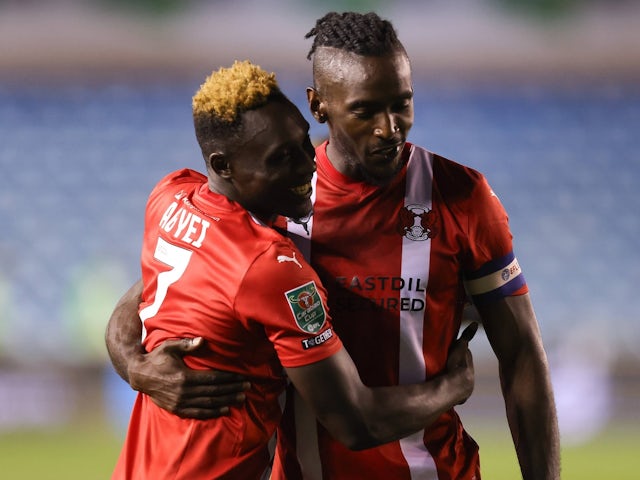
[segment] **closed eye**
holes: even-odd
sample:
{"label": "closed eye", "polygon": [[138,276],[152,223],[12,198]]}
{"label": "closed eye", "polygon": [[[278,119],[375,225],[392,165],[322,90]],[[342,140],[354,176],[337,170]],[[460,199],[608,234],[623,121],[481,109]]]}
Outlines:
{"label": "closed eye", "polygon": [[371,118],[375,115],[375,111],[372,109],[365,109],[364,108],[360,109],[352,110],[352,113],[356,118],[361,119],[367,119]]}
{"label": "closed eye", "polygon": [[402,112],[408,110],[412,105],[412,100],[410,97],[396,103],[392,106],[392,111],[397,112]]}

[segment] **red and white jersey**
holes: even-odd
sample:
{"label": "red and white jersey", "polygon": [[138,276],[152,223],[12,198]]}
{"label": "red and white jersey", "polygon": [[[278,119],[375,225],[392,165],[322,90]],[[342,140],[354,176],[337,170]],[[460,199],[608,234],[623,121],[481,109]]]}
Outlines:
{"label": "red and white jersey", "polygon": [[317,276],[291,241],[256,219],[237,204],[209,190],[206,177],[190,170],[182,170],[167,176],[153,189],[147,205],[141,261],[144,287],[140,315],[144,325],[144,345],[148,352],[167,339],[202,336],[208,344],[203,352],[185,358],[186,364],[195,369],[219,369],[241,373],[253,383],[242,407],[234,407],[228,416],[206,421],[180,418],[159,408],[145,395],[139,395],[134,406],[126,440],[113,476],[117,480],[130,479],[266,479],[273,450],[269,445],[281,416],[286,379],[282,366],[295,367],[319,361],[337,352],[343,346],[333,332],[326,306],[326,293]]}
{"label": "red and white jersey", "polygon": [[[307,226],[308,234],[300,225],[289,223],[290,236],[311,262],[329,293],[329,303],[335,328],[355,363],[365,384],[372,387],[423,382],[445,370],[448,351],[460,328],[462,315],[469,293],[475,302],[490,301],[494,298],[525,293],[528,289],[512,251],[512,239],[506,214],[500,202],[480,173],[410,144],[404,148],[405,168],[390,185],[379,187],[353,180],[339,173],[326,158],[326,143],[316,149],[317,170],[314,216]],[[357,478],[406,480],[447,479],[480,479],[477,444],[464,430],[459,418],[453,409],[444,414],[429,428],[399,441],[363,451],[352,452],[333,439],[314,419],[300,398],[291,390],[281,427],[272,480],[344,480]]]}

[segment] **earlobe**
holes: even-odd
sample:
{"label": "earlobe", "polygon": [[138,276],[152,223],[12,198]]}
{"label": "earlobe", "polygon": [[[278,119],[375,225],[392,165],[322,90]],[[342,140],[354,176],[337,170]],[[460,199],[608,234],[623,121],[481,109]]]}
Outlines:
{"label": "earlobe", "polygon": [[320,123],[324,123],[327,121],[327,117],[324,104],[321,100],[319,94],[315,88],[311,87],[307,87],[306,93],[310,111],[315,119]]}
{"label": "earlobe", "polygon": [[226,179],[231,177],[231,170],[229,162],[226,155],[218,151],[210,154],[208,158],[208,164],[210,169],[216,174],[221,177]]}

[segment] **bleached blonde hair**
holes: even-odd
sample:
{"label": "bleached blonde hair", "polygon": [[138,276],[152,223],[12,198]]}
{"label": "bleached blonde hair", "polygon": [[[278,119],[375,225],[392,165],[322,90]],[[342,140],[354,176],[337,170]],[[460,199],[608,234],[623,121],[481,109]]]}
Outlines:
{"label": "bleached blonde hair", "polygon": [[254,109],[265,104],[270,96],[275,93],[280,91],[274,73],[269,73],[248,61],[235,61],[231,68],[221,68],[210,75],[193,97],[192,106],[194,115],[210,115],[221,121],[230,123],[234,122],[243,111]]}
{"label": "bleached blonde hair", "polygon": [[269,73],[248,61],[236,61],[230,68],[221,68],[208,76],[192,99],[192,107],[195,131],[197,139],[205,159],[215,150],[221,148],[229,149],[239,137],[242,126],[242,113],[262,107],[272,100],[286,100],[277,83],[274,73]]}

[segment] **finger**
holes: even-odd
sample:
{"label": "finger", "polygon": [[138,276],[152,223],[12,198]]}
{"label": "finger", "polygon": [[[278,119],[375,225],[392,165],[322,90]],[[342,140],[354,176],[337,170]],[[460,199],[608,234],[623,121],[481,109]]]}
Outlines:
{"label": "finger", "polygon": [[191,418],[201,420],[205,420],[210,419],[217,418],[228,415],[230,411],[230,408],[225,406],[226,407],[206,408],[181,408],[174,411],[174,414],[182,418]]}
{"label": "finger", "polygon": [[238,391],[246,390],[250,387],[250,383],[247,381],[245,376],[236,373],[213,370],[189,370],[184,372],[185,376],[185,384],[191,386],[208,386],[215,387],[230,386]]}
{"label": "finger", "polygon": [[460,339],[469,342],[472,340],[476,333],[478,329],[478,324],[477,322],[473,322],[467,326],[464,330],[460,336]]}
{"label": "finger", "polygon": [[189,398],[183,397],[179,404],[175,405],[174,409],[175,411],[189,409],[211,410],[218,409],[225,407],[229,407],[241,404],[247,399],[244,393],[234,393],[234,394],[212,397],[201,396]]}
{"label": "finger", "polygon": [[199,385],[184,387],[181,396],[184,398],[194,398],[201,397],[212,398],[229,395],[242,394],[250,388],[250,384],[243,382],[235,383],[220,385]]}
{"label": "finger", "polygon": [[192,353],[202,347],[204,343],[202,337],[196,337],[194,338],[185,338],[173,340],[168,340],[162,343],[159,348],[161,348],[165,353],[183,356]]}

